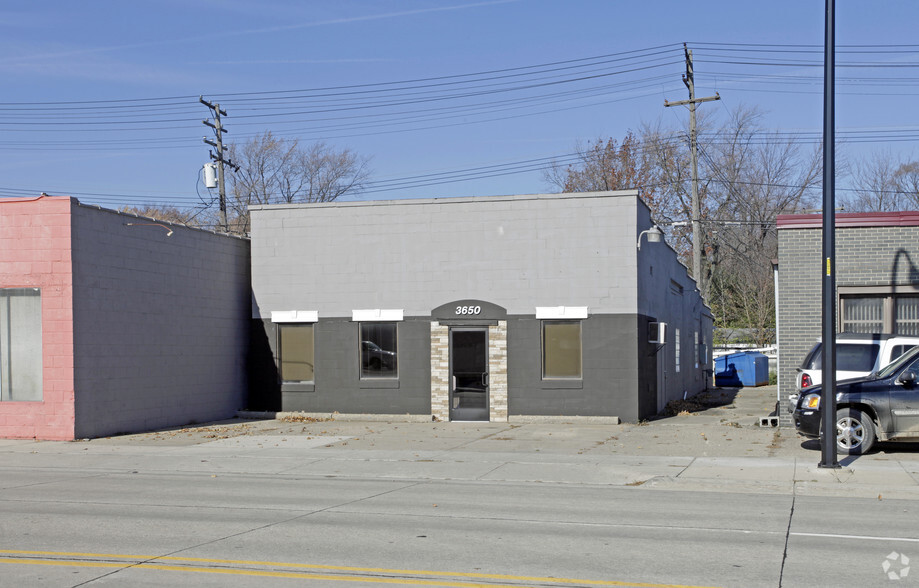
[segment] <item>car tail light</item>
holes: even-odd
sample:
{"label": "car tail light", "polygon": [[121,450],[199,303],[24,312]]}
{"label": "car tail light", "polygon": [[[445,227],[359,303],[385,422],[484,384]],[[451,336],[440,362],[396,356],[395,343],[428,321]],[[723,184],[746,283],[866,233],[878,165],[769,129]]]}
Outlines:
{"label": "car tail light", "polygon": [[807,388],[813,385],[813,381],[809,375],[805,373],[805,374],[802,375],[801,382],[801,387],[802,389]]}

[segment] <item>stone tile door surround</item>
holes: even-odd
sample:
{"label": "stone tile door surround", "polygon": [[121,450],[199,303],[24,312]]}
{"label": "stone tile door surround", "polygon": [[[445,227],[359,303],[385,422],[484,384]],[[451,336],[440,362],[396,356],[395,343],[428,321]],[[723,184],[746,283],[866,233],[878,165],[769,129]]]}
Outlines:
{"label": "stone tile door surround", "polygon": [[[507,422],[508,417],[507,388],[507,320],[499,320],[497,324],[488,326],[489,400],[489,422]],[[449,345],[450,337],[450,327],[437,321],[431,321],[431,408],[433,417],[442,421],[450,421],[449,399],[450,365]]]}

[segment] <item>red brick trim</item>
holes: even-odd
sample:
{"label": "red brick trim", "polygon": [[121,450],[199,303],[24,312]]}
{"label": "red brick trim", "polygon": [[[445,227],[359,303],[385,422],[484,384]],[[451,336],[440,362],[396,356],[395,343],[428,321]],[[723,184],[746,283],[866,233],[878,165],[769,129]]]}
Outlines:
{"label": "red brick trim", "polygon": [[[901,212],[873,213],[837,213],[835,217],[835,227],[840,228],[900,226],[919,226],[919,211],[903,211]],[[791,214],[789,215],[779,215],[776,222],[778,229],[805,229],[822,228],[823,222],[821,214]]]}

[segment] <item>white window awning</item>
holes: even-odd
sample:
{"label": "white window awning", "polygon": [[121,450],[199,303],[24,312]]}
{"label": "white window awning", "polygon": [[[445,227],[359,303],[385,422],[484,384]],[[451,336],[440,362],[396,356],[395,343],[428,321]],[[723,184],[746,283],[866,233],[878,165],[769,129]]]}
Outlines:
{"label": "white window awning", "polygon": [[271,321],[274,323],[313,323],[318,322],[318,311],[312,310],[291,310],[287,311],[271,311]]}
{"label": "white window awning", "polygon": [[404,309],[363,309],[361,310],[352,310],[352,320],[356,322],[387,321],[403,321]]}
{"label": "white window awning", "polygon": [[536,319],[584,319],[588,318],[588,307],[584,306],[556,306],[552,307],[536,307]]}

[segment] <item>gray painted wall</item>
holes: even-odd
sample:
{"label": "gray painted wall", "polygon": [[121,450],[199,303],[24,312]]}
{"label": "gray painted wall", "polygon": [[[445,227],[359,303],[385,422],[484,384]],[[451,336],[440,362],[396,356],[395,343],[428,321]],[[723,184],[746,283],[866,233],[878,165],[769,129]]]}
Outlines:
{"label": "gray painted wall", "polygon": [[247,384],[246,362],[250,306],[248,240],[173,225],[171,237],[165,228],[148,224],[150,220],[74,203],[72,236],[76,437],[93,437],[228,418],[244,407]]}
{"label": "gray painted wall", "polygon": [[[545,381],[541,379],[540,321],[532,317],[508,317],[508,415],[618,416],[625,420],[633,421],[655,414],[657,405],[642,407],[636,390],[655,391],[654,370],[640,369],[653,355],[653,345],[635,346],[641,322],[636,316],[597,315],[584,320],[582,329],[584,376],[582,381]],[[316,371],[314,384],[275,384],[275,395],[284,410],[312,412],[347,412],[393,414],[431,414],[430,321],[422,317],[399,322],[399,381],[392,383],[358,379],[358,324],[345,319],[329,319],[315,324]],[[267,389],[278,381],[274,366],[277,358],[277,325],[265,320],[254,321],[254,331],[264,330],[273,361],[253,377]],[[267,402],[258,409],[272,409]]]}
{"label": "gray painted wall", "polygon": [[[779,266],[778,341],[780,352],[779,362],[780,396],[783,400],[795,391],[795,372],[806,354],[821,337],[823,264],[822,257],[822,229],[780,225],[778,233]],[[917,285],[919,281],[919,226],[836,226],[836,288],[858,286]],[[782,402],[782,411],[786,409],[787,403]],[[819,224],[819,217],[814,221]]]}
{"label": "gray painted wall", "polygon": [[[695,281],[681,263],[674,249],[666,242],[650,243],[642,236],[640,250],[637,255],[638,315],[669,324],[667,342],[662,346],[652,346],[648,352],[652,354],[662,388],[657,392],[656,408],[651,414],[663,409],[667,402],[683,398],[684,393],[692,396],[712,385],[711,355],[713,326],[713,316],[701,297]],[[643,231],[652,225],[649,210],[644,205],[638,208],[638,228]],[[677,328],[680,336],[680,369],[677,373]],[[705,346],[705,354],[696,352],[696,332],[700,344]]]}
{"label": "gray painted wall", "polygon": [[541,380],[541,321],[533,317],[508,317],[508,415],[618,416],[626,421],[634,421],[647,415],[640,414],[638,400],[640,356],[636,347],[638,321],[634,315],[594,315],[582,322],[582,343],[583,379],[579,381]]}
{"label": "gray painted wall", "polygon": [[407,318],[398,323],[399,375],[398,380],[360,379],[359,364],[359,323],[343,318],[323,320],[314,325],[315,361],[314,384],[279,384],[275,367],[277,359],[277,325],[268,320],[253,321],[253,332],[264,332],[264,342],[273,361],[262,362],[257,372],[253,373],[255,388],[252,395],[254,400],[261,403],[255,409],[315,412],[334,412],[378,414],[431,414],[431,333],[429,320]]}
{"label": "gray painted wall", "polygon": [[408,316],[426,316],[439,304],[461,299],[489,300],[507,309],[510,314],[534,314],[536,306],[589,306],[593,314],[635,313],[637,309],[636,258],[635,253],[637,200],[635,191],[627,192],[363,202],[252,207],[253,318],[269,318],[272,310],[318,310],[321,317],[350,317],[352,309],[399,308]]}

